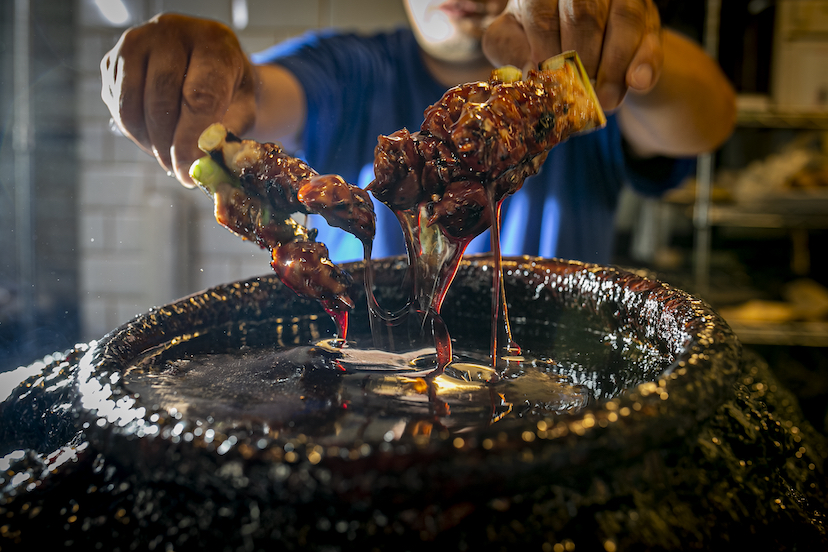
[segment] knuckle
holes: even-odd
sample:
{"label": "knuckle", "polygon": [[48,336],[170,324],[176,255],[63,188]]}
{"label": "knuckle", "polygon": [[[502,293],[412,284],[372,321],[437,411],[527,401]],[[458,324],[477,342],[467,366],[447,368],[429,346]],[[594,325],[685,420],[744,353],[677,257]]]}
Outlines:
{"label": "knuckle", "polygon": [[178,118],[179,104],[176,98],[171,98],[166,96],[152,99],[148,103],[145,110],[145,116],[151,123],[160,124],[168,121],[172,118]]}
{"label": "knuckle", "polygon": [[148,31],[146,26],[128,28],[121,36],[118,42],[111,52],[116,52],[118,56],[128,56],[139,50],[143,50],[147,41],[147,37]]}
{"label": "knuckle", "polygon": [[560,33],[561,23],[557,9],[553,6],[551,7],[547,4],[540,4],[533,7],[530,14],[529,20],[529,24],[538,31],[545,33]]}
{"label": "knuckle", "polygon": [[169,71],[163,71],[154,75],[150,83],[153,88],[153,94],[157,97],[164,98],[176,96],[176,102],[180,93],[181,81],[180,73]]}
{"label": "knuckle", "polygon": [[235,33],[226,25],[218,21],[204,20],[202,21],[203,27],[201,31],[204,35],[205,39],[212,40],[235,40]]}
{"label": "knuckle", "polygon": [[160,13],[151,18],[144,27],[154,28],[168,32],[172,28],[180,28],[185,29],[197,24],[202,20],[189,16],[177,13]]}
{"label": "knuckle", "polygon": [[101,73],[103,77],[111,82],[117,82],[122,75],[122,70],[123,65],[141,57],[146,50],[144,35],[144,30],[140,27],[136,27],[128,30],[123,33],[114,47],[105,54],[101,61],[100,66]]}
{"label": "knuckle", "polygon": [[561,17],[568,24],[579,26],[586,26],[603,27],[607,19],[608,9],[606,2],[601,0],[583,0],[581,1],[571,0],[562,4]]}
{"label": "knuckle", "polygon": [[191,110],[198,113],[209,113],[217,111],[222,102],[223,95],[211,87],[207,86],[192,85],[185,88],[182,93],[183,103]]}
{"label": "knuckle", "polygon": [[643,28],[646,26],[648,18],[648,11],[647,6],[644,2],[638,1],[629,1],[627,2],[617,2],[613,4],[611,15],[616,20],[630,26]]}
{"label": "knuckle", "polygon": [[216,41],[225,41],[228,37],[235,37],[233,31],[226,25],[218,21],[194,17],[176,13],[163,13],[155,16],[146,24],[129,31],[139,31],[150,33],[161,41],[173,39],[190,43],[212,43]]}

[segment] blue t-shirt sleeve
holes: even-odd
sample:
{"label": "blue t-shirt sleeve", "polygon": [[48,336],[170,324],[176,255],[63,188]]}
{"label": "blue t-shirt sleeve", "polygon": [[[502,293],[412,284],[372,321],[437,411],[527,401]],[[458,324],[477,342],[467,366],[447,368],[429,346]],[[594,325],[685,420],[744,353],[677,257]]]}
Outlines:
{"label": "blue t-shirt sleeve", "polygon": [[[366,37],[327,31],[303,36],[280,44],[252,57],[255,63],[278,63],[295,75],[306,93],[307,118],[302,140],[302,155],[319,173],[338,173],[350,182],[364,184],[367,180],[377,136],[391,133],[401,128],[418,129],[422,121],[424,108],[438,99],[445,90],[426,70],[413,37],[408,30]],[[615,117],[610,115],[607,128],[572,140],[553,149],[541,173],[529,180],[505,214],[503,243],[510,254],[538,254],[607,262],[611,253],[614,215],[620,190],[627,185],[644,195],[658,195],[680,183],[692,171],[693,159],[670,159],[638,160],[628,152]],[[375,250],[380,256],[403,252],[397,222],[389,214],[386,229],[379,224]],[[348,238],[339,230],[327,232],[326,225],[320,225],[320,237],[331,249],[355,258],[359,255],[358,247],[346,248],[342,241]]]}
{"label": "blue t-shirt sleeve", "polygon": [[371,162],[378,134],[389,134],[405,126],[419,125],[422,119],[422,109],[440,97],[441,92],[426,100],[416,97],[417,87],[410,86],[412,81],[422,86],[421,66],[409,31],[404,30],[370,36],[342,34],[330,30],[319,33],[309,34],[276,46],[253,57],[256,63],[276,63],[288,69],[302,85],[306,97],[307,117],[302,139],[302,155],[318,172],[334,172],[355,183],[364,165]]}
{"label": "blue t-shirt sleeve", "polygon": [[[279,45],[252,58],[257,62],[277,63],[287,68],[301,83],[306,97],[307,116],[302,137],[302,153],[317,170],[328,172],[326,168],[338,155],[337,146],[340,141],[331,138],[349,135],[357,121],[348,115],[363,112],[370,105],[372,93],[361,84],[369,81],[373,65],[370,61],[370,51],[358,42],[341,36],[334,37],[322,34],[317,36],[311,35]],[[347,178],[354,179],[352,175],[342,175]]]}
{"label": "blue t-shirt sleeve", "polygon": [[[275,63],[284,67],[297,78],[306,94],[307,117],[299,154],[320,173],[335,173],[362,187],[372,180],[373,155],[379,134],[390,134],[404,127],[413,130],[419,129],[425,108],[439,99],[446,89],[427,72],[412,32],[404,28],[395,31],[373,35],[342,34],[329,30],[310,33],[282,43],[252,57],[255,63]],[[374,251],[376,257],[404,253],[404,248],[399,223],[386,207],[375,202],[378,219]],[[328,245],[335,262],[362,259],[362,250],[359,241],[339,229],[333,229],[312,215],[311,224],[319,230],[318,239]]]}

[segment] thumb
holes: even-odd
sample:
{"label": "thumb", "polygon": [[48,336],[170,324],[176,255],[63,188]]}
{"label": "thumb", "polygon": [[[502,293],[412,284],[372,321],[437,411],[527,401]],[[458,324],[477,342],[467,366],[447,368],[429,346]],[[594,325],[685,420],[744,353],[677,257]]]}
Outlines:
{"label": "thumb", "polygon": [[640,93],[646,93],[653,89],[659,80],[663,64],[663,50],[660,37],[657,33],[648,33],[642,40],[637,51],[630,64],[626,76],[626,81],[629,88]]}
{"label": "thumb", "polygon": [[522,67],[530,59],[531,49],[527,36],[522,26],[511,13],[504,12],[492,22],[483,35],[482,42],[483,53],[494,66],[513,65],[517,67]]}

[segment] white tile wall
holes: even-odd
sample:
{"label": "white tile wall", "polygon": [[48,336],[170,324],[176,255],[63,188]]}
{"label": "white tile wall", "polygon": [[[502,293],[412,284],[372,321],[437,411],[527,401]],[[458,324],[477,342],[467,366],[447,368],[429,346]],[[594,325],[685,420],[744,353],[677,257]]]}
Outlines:
{"label": "white tile wall", "polygon": [[87,292],[81,292],[80,299],[83,307],[81,311],[81,322],[86,340],[99,338],[122,323],[124,321],[117,318],[117,297],[110,300],[98,294],[94,294]]}
{"label": "white tile wall", "polygon": [[155,3],[155,9],[160,9],[159,11],[183,13],[201,17],[214,19],[226,22],[230,22],[231,8],[231,1],[179,0],[163,0]]}
{"label": "white tile wall", "polygon": [[[123,29],[109,27],[92,0],[76,0],[81,31],[77,38],[79,143],[78,148],[81,169],[79,238],[83,339],[95,339],[150,308],[211,286],[269,273],[269,254],[252,244],[243,242],[218,225],[213,218],[211,201],[198,190],[187,190],[165,174],[155,161],[127,139],[109,131],[109,113],[100,98],[100,59],[116,42]],[[279,41],[322,25],[366,31],[397,26],[406,22],[401,0],[248,0],[249,25],[238,33],[243,48],[249,52],[261,50]],[[135,24],[160,11],[173,11],[217,19],[231,25],[231,0],[124,0],[134,18],[128,24]]]}
{"label": "white tile wall", "polygon": [[90,293],[99,294],[116,294],[125,290],[131,294],[143,290],[143,260],[140,256],[136,256],[125,252],[107,251],[96,254],[89,254],[83,263],[82,274],[85,289]]}
{"label": "white tile wall", "polygon": [[79,247],[84,254],[93,254],[101,252],[108,246],[105,242],[107,236],[111,235],[111,232],[107,229],[109,225],[109,217],[101,212],[90,211],[83,212],[82,219],[79,226],[79,238],[80,242]]}
{"label": "white tile wall", "polygon": [[[92,78],[84,78],[79,81],[77,113],[79,117],[82,121],[98,120],[105,121],[109,119],[107,110],[101,99],[101,83]],[[101,79],[98,73],[98,81]]]}
{"label": "white tile wall", "polygon": [[111,138],[110,133],[100,121],[96,120],[89,122],[87,119],[79,125],[79,144],[78,153],[81,163],[101,163],[109,160],[108,151],[106,151],[106,142]]}
{"label": "white tile wall", "polygon": [[[302,2],[290,2],[266,0],[248,0],[250,27],[256,27],[275,28],[288,26],[293,27],[313,28],[325,23],[320,20],[321,14],[325,12],[324,6],[319,6],[327,2],[310,1]],[[334,2],[340,1],[348,4],[347,0],[330,0]]]}
{"label": "white tile wall", "polygon": [[112,209],[141,205],[144,189],[146,167],[140,163],[127,163],[117,164],[109,162],[102,163],[84,163],[85,166],[81,169],[80,198],[82,206],[103,209],[107,208]]}
{"label": "white tile wall", "polygon": [[381,21],[383,26],[396,26],[407,22],[401,0],[378,1],[374,0],[330,0],[330,17],[332,26],[347,28],[365,31],[369,31],[375,28],[376,22]]}

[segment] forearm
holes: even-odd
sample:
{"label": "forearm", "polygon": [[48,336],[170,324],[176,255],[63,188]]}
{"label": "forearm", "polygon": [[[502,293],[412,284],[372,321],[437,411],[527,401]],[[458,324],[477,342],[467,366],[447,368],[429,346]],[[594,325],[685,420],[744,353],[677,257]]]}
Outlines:
{"label": "forearm", "polygon": [[255,70],[258,81],[256,97],[256,112],[255,123],[246,136],[259,141],[280,142],[288,151],[296,151],[304,126],[306,114],[306,103],[304,91],[296,78],[284,68],[278,65],[257,65]]}
{"label": "forearm", "polygon": [[661,155],[677,157],[694,155],[715,149],[731,134],[735,121],[735,92],[716,63],[704,53],[698,45],[665,28],[663,32],[664,63],[658,84],[648,92],[642,94],[631,89],[618,111],[618,117],[622,132],[634,151],[642,157]]}

